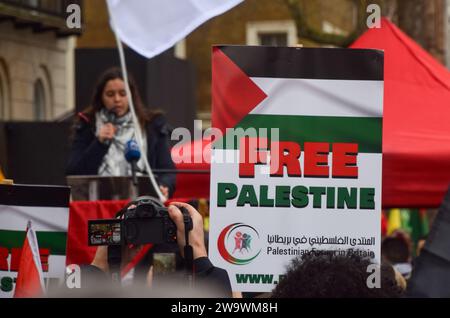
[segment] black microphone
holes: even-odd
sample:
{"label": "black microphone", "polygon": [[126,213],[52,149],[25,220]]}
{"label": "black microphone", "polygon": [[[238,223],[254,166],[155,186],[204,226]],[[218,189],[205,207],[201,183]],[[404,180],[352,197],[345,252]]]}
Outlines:
{"label": "black microphone", "polygon": [[106,115],[107,119],[106,123],[112,123],[114,125],[116,121],[116,113],[112,111],[108,111]]}
{"label": "black microphone", "polygon": [[138,145],[134,139],[131,139],[126,143],[125,148],[125,153],[124,153],[126,160],[130,163],[132,171],[132,180],[134,185],[137,186],[138,184],[136,173],[138,169],[137,167],[137,163],[141,157],[141,153],[139,149]]}
{"label": "black microphone", "polygon": [[[116,120],[116,116],[115,112],[111,111],[107,111],[106,116],[106,123],[110,123],[114,125],[115,125]],[[107,139],[109,140],[105,140],[105,144],[109,146],[111,144],[112,140],[113,139]]]}

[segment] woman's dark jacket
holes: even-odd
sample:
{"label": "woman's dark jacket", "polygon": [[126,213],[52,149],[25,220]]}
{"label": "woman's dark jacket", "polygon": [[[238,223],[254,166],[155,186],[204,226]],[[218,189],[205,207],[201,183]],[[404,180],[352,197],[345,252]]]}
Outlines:
{"label": "woman's dark jacket", "polygon": [[[72,146],[66,171],[66,175],[97,175],[100,166],[104,157],[108,151],[109,145],[101,143],[95,135],[95,123],[89,123],[87,117],[80,115],[80,119],[75,129],[75,135]],[[147,158],[152,169],[176,169],[170,154],[169,137],[170,131],[166,120],[163,115],[156,115],[151,121],[146,124],[145,128],[147,139]],[[164,173],[157,176],[157,180],[159,184],[169,187],[169,196],[172,196],[175,189],[176,175],[173,173]]]}

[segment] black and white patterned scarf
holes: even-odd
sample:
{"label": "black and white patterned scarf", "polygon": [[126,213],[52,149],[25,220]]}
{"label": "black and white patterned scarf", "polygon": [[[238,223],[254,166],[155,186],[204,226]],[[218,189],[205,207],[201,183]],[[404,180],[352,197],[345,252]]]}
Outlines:
{"label": "black and white patterned scarf", "polygon": [[[117,117],[114,124],[117,130],[106,155],[104,157],[98,171],[98,175],[103,176],[131,176],[131,165],[126,161],[124,153],[126,143],[132,139],[136,140],[135,129],[133,125],[131,112],[129,112],[121,117]],[[102,110],[96,113],[96,135],[98,135],[101,126],[108,122],[107,111],[104,107]],[[139,170],[145,171],[145,166],[142,158],[147,152],[147,144],[145,131],[142,131],[143,147],[140,159],[137,164]]]}

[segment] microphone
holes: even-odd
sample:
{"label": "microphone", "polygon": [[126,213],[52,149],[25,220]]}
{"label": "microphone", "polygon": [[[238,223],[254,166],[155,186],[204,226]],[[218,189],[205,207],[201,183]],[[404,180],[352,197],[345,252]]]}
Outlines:
{"label": "microphone", "polygon": [[[112,111],[107,111],[106,116],[106,123],[110,123],[114,125],[115,125],[116,119],[116,114]],[[109,146],[113,140],[109,139],[105,141],[105,144]]]}
{"label": "microphone", "polygon": [[138,184],[136,173],[138,169],[137,168],[137,163],[141,157],[141,153],[137,143],[133,138],[126,143],[125,148],[125,152],[124,152],[126,160],[130,163],[132,172],[132,181],[135,186],[139,185]]}
{"label": "microphone", "polygon": [[108,111],[106,115],[107,119],[106,123],[112,123],[114,125],[116,121],[116,113],[112,111]]}

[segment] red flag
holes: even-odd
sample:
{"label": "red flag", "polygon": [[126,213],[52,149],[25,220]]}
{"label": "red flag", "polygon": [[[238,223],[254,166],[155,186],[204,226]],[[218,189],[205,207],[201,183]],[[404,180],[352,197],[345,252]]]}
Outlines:
{"label": "red flag", "polygon": [[28,221],[26,236],[22,250],[16,283],[14,295],[15,298],[23,298],[42,297],[44,294],[44,285],[42,267],[40,259],[38,243],[36,235],[31,226],[31,221]]}

